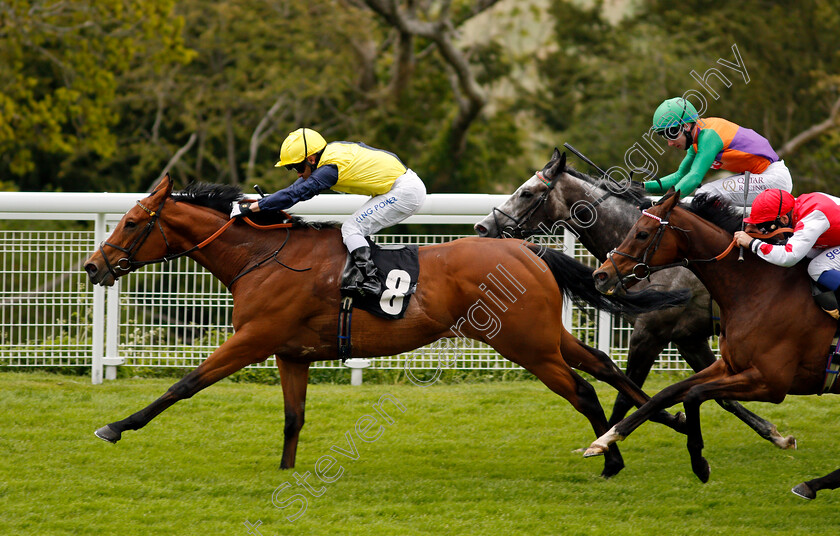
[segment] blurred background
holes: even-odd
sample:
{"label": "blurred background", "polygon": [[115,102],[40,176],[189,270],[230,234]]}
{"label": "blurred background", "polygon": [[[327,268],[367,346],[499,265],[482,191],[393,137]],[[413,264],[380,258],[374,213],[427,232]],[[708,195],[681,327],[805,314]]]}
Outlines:
{"label": "blurred background", "polygon": [[[294,181],[295,174],[274,167],[284,135],[303,125],[319,130],[329,140],[360,141],[395,152],[426,181],[429,192],[508,193],[549,159],[551,148],[570,142],[605,169],[623,163],[627,151],[646,134],[654,108],[663,100],[693,90],[708,99],[707,116],[721,116],[765,135],[784,158],[794,177],[794,193],[821,190],[840,195],[840,46],[840,3],[836,0],[715,2],[643,0],[574,1],[560,0],[79,0],[46,1],[0,0],[0,191],[145,191],[166,170],[180,187],[193,180],[280,188]],[[661,176],[675,169],[684,154],[671,150],[656,156]],[[744,74],[717,61],[737,62],[733,45],[741,56]]]}

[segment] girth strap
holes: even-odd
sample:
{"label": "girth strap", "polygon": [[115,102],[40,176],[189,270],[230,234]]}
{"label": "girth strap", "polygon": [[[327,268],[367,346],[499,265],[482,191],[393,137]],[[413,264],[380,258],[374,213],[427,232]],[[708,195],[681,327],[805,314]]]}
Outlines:
{"label": "girth strap", "polygon": [[351,326],[353,303],[353,297],[347,296],[342,298],[339,312],[338,333],[338,356],[343,362],[352,357]]}

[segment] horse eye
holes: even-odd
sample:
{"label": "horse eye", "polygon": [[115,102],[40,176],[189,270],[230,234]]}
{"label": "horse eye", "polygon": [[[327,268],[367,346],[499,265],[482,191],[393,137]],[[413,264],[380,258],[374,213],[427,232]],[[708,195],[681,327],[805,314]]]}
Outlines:
{"label": "horse eye", "polygon": [[533,197],[534,193],[528,190],[524,190],[520,193],[520,197],[525,199]]}
{"label": "horse eye", "polygon": [[137,226],[136,222],[132,221],[126,221],[125,224],[125,228],[128,229],[132,229],[136,227]]}
{"label": "horse eye", "polygon": [[644,240],[648,238],[650,236],[648,232],[644,231],[639,231],[636,235],[636,239],[640,240]]}

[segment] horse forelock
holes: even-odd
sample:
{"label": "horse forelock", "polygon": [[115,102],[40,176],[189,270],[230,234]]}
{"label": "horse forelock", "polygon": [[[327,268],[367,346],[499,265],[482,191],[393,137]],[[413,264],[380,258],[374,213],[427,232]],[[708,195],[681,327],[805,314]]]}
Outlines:
{"label": "horse forelock", "polygon": [[[201,206],[225,213],[230,213],[233,203],[245,198],[240,187],[233,185],[198,182],[192,182],[183,190],[171,194],[172,199],[177,202],[184,202]],[[338,227],[340,224],[336,222],[330,222],[308,221],[299,216],[291,215],[291,224],[296,228],[321,229]],[[266,213],[265,217],[270,218]]]}
{"label": "horse forelock", "polygon": [[690,205],[684,208],[709,222],[714,224],[728,232],[734,234],[734,232],[741,229],[743,216],[743,211],[739,212],[738,208],[732,205],[728,199],[711,194],[705,193],[694,196]]}

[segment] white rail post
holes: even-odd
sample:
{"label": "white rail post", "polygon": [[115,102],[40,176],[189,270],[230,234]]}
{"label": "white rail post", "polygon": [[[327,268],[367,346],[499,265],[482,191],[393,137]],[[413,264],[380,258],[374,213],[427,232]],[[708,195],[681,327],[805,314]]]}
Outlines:
{"label": "white rail post", "polygon": [[602,351],[612,359],[611,352],[611,342],[613,330],[612,325],[613,316],[609,313],[604,311],[599,311],[598,332],[598,349]]}
{"label": "white rail post", "polygon": [[112,380],[116,380],[117,366],[123,364],[124,360],[118,357],[119,330],[120,310],[120,282],[118,279],[113,286],[108,289],[107,308],[105,338],[105,357],[103,360],[105,367],[105,379]]}
{"label": "white rail post", "polygon": [[[575,235],[564,226],[563,229],[563,253],[574,258],[576,240]],[[563,304],[562,321],[567,330],[572,331],[573,327],[573,305],[572,300],[564,299]]]}
{"label": "white rail post", "polygon": [[352,358],[345,361],[344,365],[349,368],[351,368],[351,385],[357,386],[362,384],[363,369],[369,367],[371,363],[370,359],[356,358]]}
{"label": "white rail post", "polygon": [[[93,295],[93,321],[92,358],[91,379],[93,384],[101,384],[103,379],[104,338],[105,318],[105,290],[103,286],[95,285]],[[106,225],[105,220],[106,216],[105,213],[98,213],[95,220],[94,235],[94,240],[95,246],[105,240]]]}

